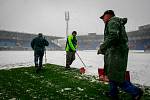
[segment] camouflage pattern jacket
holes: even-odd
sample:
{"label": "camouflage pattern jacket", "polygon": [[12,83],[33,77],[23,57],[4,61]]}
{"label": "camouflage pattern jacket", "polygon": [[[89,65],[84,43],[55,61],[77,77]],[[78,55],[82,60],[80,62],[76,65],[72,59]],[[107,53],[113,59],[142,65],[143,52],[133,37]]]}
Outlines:
{"label": "camouflage pattern jacket", "polygon": [[104,40],[103,44],[100,45],[100,50],[105,54],[103,55],[108,55],[105,58],[105,60],[107,64],[107,69],[106,69],[109,80],[112,80],[118,82],[123,82],[125,79],[125,73],[127,68],[128,52],[128,44],[127,46],[128,38],[125,30],[125,26],[124,26],[127,22],[127,18],[124,18],[112,17],[109,21],[105,26],[104,35]]}

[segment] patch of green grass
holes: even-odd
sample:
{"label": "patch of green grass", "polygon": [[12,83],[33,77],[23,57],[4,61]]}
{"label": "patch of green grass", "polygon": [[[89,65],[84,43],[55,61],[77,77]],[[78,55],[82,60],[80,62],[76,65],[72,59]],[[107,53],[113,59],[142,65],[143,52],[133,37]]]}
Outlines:
{"label": "patch of green grass", "polygon": [[[108,85],[106,85],[100,82],[93,76],[82,75],[80,74],[78,69],[71,68],[70,70],[67,70],[62,66],[50,64],[46,64],[43,70],[38,73],[39,74],[35,73],[35,67],[18,68],[7,70],[0,70],[0,100],[6,100],[10,99],[15,100],[42,100],[110,100],[104,95],[104,91],[108,91]],[[124,100],[130,100],[131,96],[123,92],[121,92],[119,96]],[[150,88],[146,88],[146,92],[144,95],[142,100],[150,100],[149,89]]]}

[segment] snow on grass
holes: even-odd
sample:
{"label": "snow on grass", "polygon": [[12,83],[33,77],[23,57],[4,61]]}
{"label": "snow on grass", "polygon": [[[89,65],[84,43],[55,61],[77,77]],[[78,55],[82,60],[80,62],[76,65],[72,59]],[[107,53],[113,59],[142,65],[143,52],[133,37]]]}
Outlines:
{"label": "snow on grass", "polygon": [[[132,82],[137,83],[143,85],[150,86],[150,77],[149,79],[150,73],[150,65],[149,61],[150,57],[150,53],[146,53],[142,52],[141,53],[133,52],[129,52],[128,68],[126,68],[130,71],[131,79]],[[33,51],[1,51],[0,54],[0,69],[4,69],[8,70],[12,68],[25,67],[33,66],[34,64],[34,55]],[[97,75],[98,77],[98,68],[103,68],[103,56],[101,55],[97,55],[95,50],[91,51],[78,51],[78,53],[86,65],[88,67],[84,68],[86,69],[86,74],[89,75]],[[65,66],[65,51],[47,51],[47,62],[50,63]],[[78,68],[84,67],[79,58],[76,55],[76,59],[71,66],[71,67]],[[55,56],[58,55],[60,56]]]}

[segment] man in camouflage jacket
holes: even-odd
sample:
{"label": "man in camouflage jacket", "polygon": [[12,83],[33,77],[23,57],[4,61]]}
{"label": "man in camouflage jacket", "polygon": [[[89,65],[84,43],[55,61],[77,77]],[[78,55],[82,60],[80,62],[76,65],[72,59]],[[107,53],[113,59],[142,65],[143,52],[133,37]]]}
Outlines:
{"label": "man in camouflage jacket", "polygon": [[105,72],[107,75],[109,79],[110,88],[110,92],[108,93],[107,94],[112,98],[115,100],[119,99],[118,98],[118,86],[124,90],[125,91],[132,95],[133,99],[134,100],[139,100],[143,92],[142,90],[136,87],[130,82],[126,80],[125,79],[125,73],[127,68],[128,54],[128,44],[127,46],[128,38],[125,30],[125,26],[124,26],[127,22],[127,18],[123,18],[115,17],[113,10],[108,10],[104,12],[104,13],[100,18],[104,21],[105,25],[104,36],[104,42],[100,45],[100,49],[98,50],[98,54],[104,54],[105,64],[107,66],[103,66],[105,67]]}

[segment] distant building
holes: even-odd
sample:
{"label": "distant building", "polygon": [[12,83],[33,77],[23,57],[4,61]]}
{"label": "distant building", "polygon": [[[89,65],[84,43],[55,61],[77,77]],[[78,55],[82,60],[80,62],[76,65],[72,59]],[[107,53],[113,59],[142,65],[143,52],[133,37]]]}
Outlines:
{"label": "distant building", "polygon": [[77,36],[78,42],[78,46],[79,50],[96,50],[99,46],[100,44],[103,40],[103,35],[98,35],[95,33],[88,33],[88,35],[83,35]]}
{"label": "distant building", "polygon": [[129,42],[129,48],[132,50],[148,50],[149,49],[150,51],[150,24],[142,26],[140,26],[138,30],[134,31],[128,32]]}
{"label": "distant building", "polygon": [[[38,35],[33,34],[18,32],[14,32],[10,31],[0,30],[0,50],[31,50],[31,46],[30,44],[32,39]],[[62,37],[49,36],[45,36],[45,37],[49,42],[50,45],[46,48],[49,50],[62,50],[62,49],[58,42],[58,39],[62,39]]]}
{"label": "distant building", "polygon": [[[127,33],[129,41],[128,43],[130,50],[150,50],[150,24],[142,26],[141,27],[140,25],[139,30],[128,32]],[[104,39],[104,36],[102,35],[98,35],[95,33],[88,33],[88,35],[83,35],[77,36],[78,40],[78,46],[79,50],[96,50],[100,45]]]}

